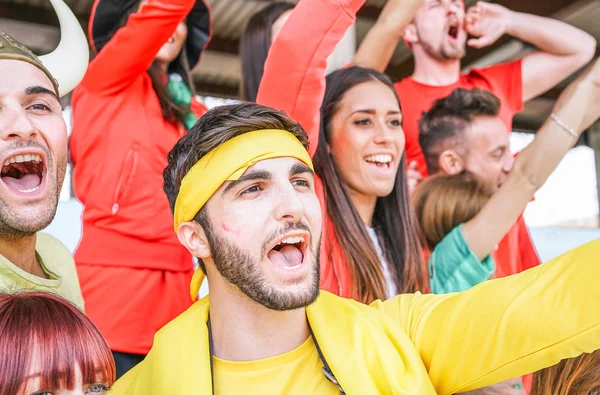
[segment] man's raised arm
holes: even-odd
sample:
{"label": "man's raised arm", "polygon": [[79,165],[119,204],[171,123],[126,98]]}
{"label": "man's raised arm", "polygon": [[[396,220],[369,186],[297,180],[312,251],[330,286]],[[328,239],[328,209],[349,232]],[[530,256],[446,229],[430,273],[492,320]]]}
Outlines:
{"label": "man's raised arm", "polygon": [[483,2],[479,2],[468,10],[465,27],[468,33],[476,37],[468,41],[469,45],[476,48],[484,47],[492,44],[505,33],[535,46],[538,50],[524,57],[522,64],[523,102],[531,99],[545,92],[579,69],[593,58],[596,47],[596,41],[591,35],[566,23],[550,18],[512,11],[500,5]]}

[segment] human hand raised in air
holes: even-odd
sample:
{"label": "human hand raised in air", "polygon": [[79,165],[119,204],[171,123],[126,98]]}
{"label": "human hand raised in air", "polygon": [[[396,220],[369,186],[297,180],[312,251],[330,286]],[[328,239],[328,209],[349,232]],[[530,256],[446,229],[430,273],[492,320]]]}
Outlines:
{"label": "human hand raised in air", "polygon": [[512,11],[505,7],[500,5],[480,1],[469,9],[465,17],[465,29],[468,34],[475,37],[468,40],[467,44],[472,47],[477,48],[482,48],[493,44],[506,33],[509,24]]}

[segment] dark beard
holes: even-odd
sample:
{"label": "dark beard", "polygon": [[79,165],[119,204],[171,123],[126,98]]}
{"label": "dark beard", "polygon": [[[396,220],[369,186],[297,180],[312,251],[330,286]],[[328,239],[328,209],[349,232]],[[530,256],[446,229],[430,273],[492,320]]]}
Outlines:
{"label": "dark beard", "polygon": [[[271,310],[282,311],[292,310],[305,307],[313,303],[319,295],[320,270],[319,265],[319,246],[314,254],[313,271],[309,285],[300,293],[280,291],[266,281],[261,270],[259,262],[238,246],[216,235],[212,230],[212,226],[208,226],[205,233],[210,246],[213,260],[216,268],[226,281],[233,285],[255,302]],[[263,257],[267,253],[263,244]],[[286,231],[291,230],[288,225]],[[316,245],[320,246],[320,242]]]}

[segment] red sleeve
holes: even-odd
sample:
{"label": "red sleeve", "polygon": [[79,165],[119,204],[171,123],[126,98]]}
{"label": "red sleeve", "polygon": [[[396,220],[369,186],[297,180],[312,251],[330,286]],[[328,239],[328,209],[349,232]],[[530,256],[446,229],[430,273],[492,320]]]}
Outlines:
{"label": "red sleeve", "polygon": [[520,59],[515,61],[504,63],[479,70],[478,73],[486,78],[491,85],[491,91],[496,95],[501,97],[503,101],[511,110],[513,114],[522,111],[524,104],[523,100],[522,67],[522,60]]}
{"label": "red sleeve", "polygon": [[180,22],[188,15],[194,4],[195,0],[150,0],[138,12],[131,15],[125,27],[118,30],[113,37],[104,47],[90,64],[86,75],[81,84],[86,90],[108,95],[116,93],[128,86],[139,75],[148,69],[160,49],[173,33]]}
{"label": "red sleeve", "polygon": [[300,0],[269,50],[257,98],[257,102],[286,112],[302,125],[308,134],[310,143],[309,154],[313,156],[317,148],[320,125],[320,110],[325,90],[325,75],[327,64],[327,59],[347,30],[354,23],[356,13],[366,0]]}
{"label": "red sleeve", "polygon": [[519,249],[521,257],[521,271],[534,267],[540,264],[540,259],[538,255],[532,240],[527,226],[522,215],[517,221],[519,228]]}

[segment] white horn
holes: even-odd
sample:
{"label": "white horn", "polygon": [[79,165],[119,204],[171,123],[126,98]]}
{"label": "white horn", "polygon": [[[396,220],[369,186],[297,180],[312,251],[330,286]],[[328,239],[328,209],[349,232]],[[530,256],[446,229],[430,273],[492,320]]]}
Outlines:
{"label": "white horn", "polygon": [[89,58],[89,51],[86,37],[77,19],[69,7],[65,4],[63,0],[50,0],[57,15],[59,20],[61,35],[60,41],[56,49],[52,52],[39,58],[42,63],[49,71],[58,82],[60,97],[64,96],[75,88],[83,78],[88,66]]}

